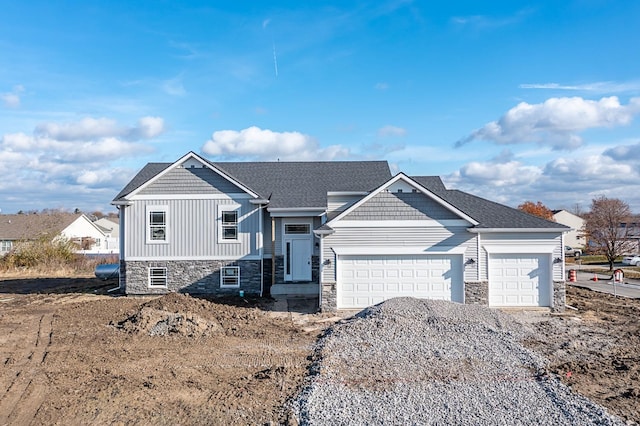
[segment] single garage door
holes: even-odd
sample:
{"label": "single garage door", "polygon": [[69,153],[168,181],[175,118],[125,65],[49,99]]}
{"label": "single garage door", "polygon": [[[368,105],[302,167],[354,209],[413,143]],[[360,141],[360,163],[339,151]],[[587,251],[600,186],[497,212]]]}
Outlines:
{"label": "single garage door", "polygon": [[338,308],[361,308],[373,305],[391,298],[405,296],[421,298],[448,300],[462,303],[464,301],[462,271],[462,256],[436,255],[341,255],[338,260],[338,286],[337,290]]}
{"label": "single garage door", "polygon": [[494,306],[551,306],[551,278],[548,254],[491,254],[490,258],[489,271],[489,305]]}

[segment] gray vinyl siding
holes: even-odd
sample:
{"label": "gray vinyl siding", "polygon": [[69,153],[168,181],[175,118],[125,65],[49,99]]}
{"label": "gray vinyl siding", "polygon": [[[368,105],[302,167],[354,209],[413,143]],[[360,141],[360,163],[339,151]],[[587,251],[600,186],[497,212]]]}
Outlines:
{"label": "gray vinyl siding", "polygon": [[333,195],[328,197],[328,208],[327,210],[329,213],[334,212],[341,212],[345,210],[363,197],[363,195]]}
{"label": "gray vinyl siding", "polygon": [[220,194],[243,193],[244,191],[209,168],[174,168],[144,189],[139,194]]}
{"label": "gray vinyl siding", "polygon": [[[196,257],[227,258],[239,258],[259,255],[259,234],[260,228],[259,207],[253,205],[246,199],[237,200],[227,199],[203,199],[198,200],[140,200],[125,209],[127,228],[126,227],[125,251],[127,258],[152,258],[156,259],[177,257],[182,258]],[[240,218],[238,234],[239,243],[218,243],[218,205],[240,205]],[[167,243],[147,243],[146,206],[167,206]]]}
{"label": "gray vinyl siding", "polygon": [[[336,255],[332,248],[347,247],[397,247],[406,246],[432,248],[436,251],[438,246],[447,247],[464,246],[465,250],[464,258],[477,258],[477,235],[467,232],[466,227],[433,228],[419,227],[407,227],[395,228],[338,228],[335,233],[323,238],[323,260],[330,259],[330,264],[323,266],[322,280],[330,282],[336,280],[335,271]],[[472,281],[478,279],[476,267],[465,268],[464,280]]]}
{"label": "gray vinyl siding", "polygon": [[343,220],[428,220],[432,219],[439,220],[460,219],[460,217],[436,202],[425,194],[419,193],[400,193],[380,192],[372,198],[347,215]]}
{"label": "gray vinyl siding", "polygon": [[[560,233],[540,233],[494,233],[492,234],[482,233],[480,237],[482,248],[489,246],[501,246],[508,245],[517,248],[517,252],[522,254],[535,253],[535,248],[543,246],[555,246],[551,259],[559,258],[564,260],[564,254],[562,246],[562,239]],[[480,249],[480,272],[483,280],[488,280],[488,263],[489,255],[486,249]],[[559,281],[564,280],[562,267],[563,263],[554,264],[552,261],[553,275],[553,280]]]}

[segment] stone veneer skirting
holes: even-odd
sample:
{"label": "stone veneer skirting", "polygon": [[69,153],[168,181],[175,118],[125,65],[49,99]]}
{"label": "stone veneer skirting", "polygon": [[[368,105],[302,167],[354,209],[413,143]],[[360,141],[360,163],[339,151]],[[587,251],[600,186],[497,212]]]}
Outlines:
{"label": "stone veneer skirting", "polygon": [[566,304],[566,281],[553,281],[553,301],[552,312],[564,312]]}
{"label": "stone veneer skirting", "polygon": [[337,310],[337,291],[335,282],[323,282],[321,285],[322,289],[322,293],[320,311],[323,312],[332,312]]}
{"label": "stone veneer skirting", "polygon": [[489,305],[488,296],[488,281],[470,281],[464,283],[465,304]]}
{"label": "stone veneer skirting", "polygon": [[[121,274],[120,283],[126,294],[136,295],[141,294],[163,294],[173,292],[182,292],[196,294],[235,295],[242,289],[246,295],[261,295],[261,260],[231,260],[227,261],[217,260],[172,260],[170,261],[129,261],[121,262]],[[240,270],[240,286],[236,288],[220,288],[220,269],[224,266],[238,266]],[[167,269],[167,287],[149,287],[148,271],[150,267],[163,267]]]}

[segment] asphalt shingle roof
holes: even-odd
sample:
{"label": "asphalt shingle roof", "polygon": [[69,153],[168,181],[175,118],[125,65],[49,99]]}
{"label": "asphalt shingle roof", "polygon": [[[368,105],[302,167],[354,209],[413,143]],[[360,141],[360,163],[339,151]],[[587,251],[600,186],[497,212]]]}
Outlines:
{"label": "asphalt shingle roof", "polygon": [[58,234],[81,216],[81,214],[65,213],[53,213],[51,214],[16,214],[0,215],[0,240],[32,240],[45,235],[54,236]]}

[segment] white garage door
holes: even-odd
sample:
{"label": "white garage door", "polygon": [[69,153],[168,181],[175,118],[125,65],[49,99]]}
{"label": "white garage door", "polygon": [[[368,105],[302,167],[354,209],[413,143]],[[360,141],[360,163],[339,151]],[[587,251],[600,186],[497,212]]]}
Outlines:
{"label": "white garage door", "polygon": [[338,308],[361,308],[379,303],[390,298],[405,296],[421,298],[449,300],[463,303],[462,256],[431,255],[343,255],[339,257],[337,295]]}
{"label": "white garage door", "polygon": [[549,255],[543,254],[492,254],[490,258],[489,273],[489,305],[494,306],[551,306],[551,278],[549,266]]}

